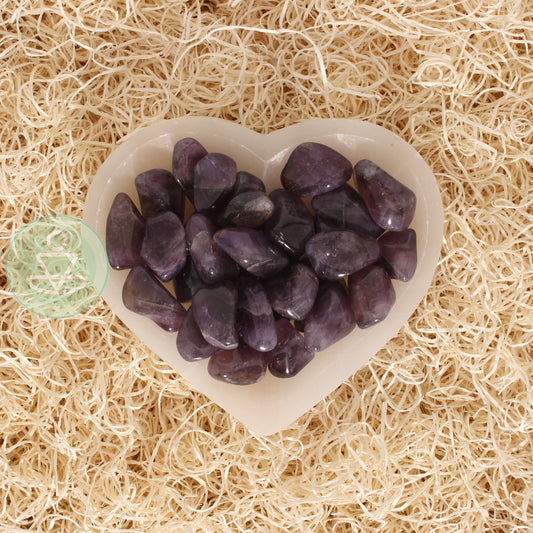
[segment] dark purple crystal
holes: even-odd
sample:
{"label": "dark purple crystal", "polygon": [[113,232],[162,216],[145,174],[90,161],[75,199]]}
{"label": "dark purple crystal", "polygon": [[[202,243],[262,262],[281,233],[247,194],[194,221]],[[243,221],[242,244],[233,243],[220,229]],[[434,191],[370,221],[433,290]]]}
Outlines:
{"label": "dark purple crystal", "polygon": [[176,298],[181,303],[189,301],[198,290],[207,286],[207,285],[199,276],[192,260],[190,256],[187,256],[186,263],[177,276],[173,278],[173,282]]}
{"label": "dark purple crystal", "polygon": [[355,317],[343,282],[335,281],[326,281],[321,283],[315,303],[312,310],[305,319],[304,336],[306,345],[311,349],[317,351],[322,351],[350,333],[355,328]]}
{"label": "dark purple crystal", "polygon": [[185,314],[185,310],[181,305],[151,272],[145,266],[136,266],[129,273],[126,279],[123,287],[122,296],[123,302],[126,308],[138,314],[148,317],[165,330],[173,332],[178,331],[183,321]]}
{"label": "dark purple crystal", "polygon": [[255,350],[248,346],[244,345],[232,350],[219,350],[209,359],[208,366],[208,372],[210,376],[217,380],[237,385],[250,385],[258,382],[264,377],[267,367],[266,354]]}
{"label": "dark purple crystal", "polygon": [[241,277],[238,283],[237,326],[238,332],[245,343],[256,350],[264,352],[271,350],[277,345],[277,337],[274,318],[271,306],[269,300],[261,282],[250,277]]}
{"label": "dark purple crystal", "polygon": [[328,230],[315,235],[306,243],[306,253],[312,266],[319,277],[325,279],[337,279],[350,274],[376,261],[380,254],[380,246],[374,238],[351,230]]}
{"label": "dark purple crystal", "polygon": [[195,320],[206,341],[216,347],[227,350],[238,347],[238,341],[235,316],[236,314],[237,292],[235,286],[230,283],[226,283],[215,286],[203,288],[199,289],[192,297],[192,307]]}
{"label": "dark purple crystal", "polygon": [[416,233],[414,229],[410,229],[398,232],[388,232],[381,237],[378,241],[381,248],[381,252],[383,260],[391,276],[396,279],[406,282],[412,278],[416,270],[417,262],[417,254]]}
{"label": "dark purple crystal", "polygon": [[178,333],[176,341],[176,346],[181,356],[187,361],[195,361],[207,358],[216,352],[218,348],[208,343],[204,338],[194,319],[192,308],[189,308],[185,315],[184,319]]}
{"label": "dark purple crystal", "polygon": [[335,189],[346,183],[352,177],[352,166],[349,160],[338,152],[323,144],[311,142],[305,142],[294,149],[281,173],[281,181],[284,188],[300,197],[318,195]]}
{"label": "dark purple crystal", "polygon": [[194,178],[194,168],[199,160],[209,153],[199,142],[192,138],[183,138],[174,145],[172,163],[173,175],[176,180],[181,186],[183,190],[191,202],[193,202]]}
{"label": "dark purple crystal", "polygon": [[119,193],[115,197],[109,212],[106,223],[106,248],[109,262],[112,267],[116,269],[122,269],[131,268],[137,265],[142,265],[144,262],[141,256],[141,248],[144,236],[145,225],[145,221],[129,196],[124,193]]}
{"label": "dark purple crystal", "polygon": [[386,172],[370,160],[361,160],[356,164],[354,169],[357,188],[365,203],[373,220],[383,229],[393,231],[401,231],[407,229],[414,216],[416,205],[416,198],[415,193]]}
{"label": "dark purple crystal", "polygon": [[235,161],[226,155],[218,153],[209,153],[198,161],[194,169],[194,206],[197,212],[208,211],[219,205],[221,201],[230,193],[235,184],[237,168]]}
{"label": "dark purple crystal", "polygon": [[185,265],[186,259],[185,231],[181,222],[177,215],[169,211],[154,215],[147,219],[144,238],[141,250],[141,256],[145,262],[158,277],[164,281],[171,279],[177,275]]}
{"label": "dark purple crystal", "polygon": [[308,348],[305,343],[304,338],[296,330],[287,319],[282,318],[276,322],[276,327],[278,338],[278,343],[274,349],[268,354],[268,367],[271,374],[277,377],[284,378],[292,377],[299,373],[314,357],[314,351]]}
{"label": "dark purple crystal", "polygon": [[262,180],[256,176],[252,174],[244,171],[237,172],[236,182],[233,190],[231,195],[235,196],[244,192],[251,191],[259,191],[266,192],[265,186]]}
{"label": "dark purple crystal", "polygon": [[146,218],[159,213],[167,211],[172,211],[181,218],[183,215],[183,203],[182,190],[174,178],[171,172],[163,169],[152,169],[139,174],[135,179],[135,184],[138,194],[142,214]]}
{"label": "dark purple crystal", "polygon": [[314,234],[314,220],[312,215],[302,201],[293,194],[283,189],[276,189],[270,193],[270,197],[274,205],[274,212],[264,226],[265,233],[275,242],[279,244],[284,250],[297,257],[303,254],[307,240]]}
{"label": "dark purple crystal", "polygon": [[323,229],[352,229],[362,233],[370,235],[377,238],[383,231],[373,220],[368,211],[361,196],[349,185],[344,185],[335,190],[313,197],[311,204],[315,212],[316,217],[323,223],[329,224],[329,227]]}
{"label": "dark purple crystal", "polygon": [[312,268],[301,263],[297,263],[292,265],[287,269],[279,274],[265,281],[265,286],[273,309],[282,316],[291,319],[301,320],[307,315],[313,306],[317,294],[319,283],[316,275]]}
{"label": "dark purple crystal", "polygon": [[282,251],[259,230],[250,228],[226,228],[216,232],[214,236],[215,242],[236,262],[248,272],[259,277],[267,277],[281,271],[288,263],[288,259]]}
{"label": "dark purple crystal", "polygon": [[268,195],[261,191],[247,191],[232,197],[220,214],[218,220],[221,225],[230,225],[256,228],[260,226],[270,218],[274,210],[274,206]]}
{"label": "dark purple crystal", "polygon": [[384,320],[395,302],[395,292],[389,275],[383,266],[377,263],[365,268],[349,276],[348,280],[349,294],[354,314],[357,324],[361,328],[366,328]]}

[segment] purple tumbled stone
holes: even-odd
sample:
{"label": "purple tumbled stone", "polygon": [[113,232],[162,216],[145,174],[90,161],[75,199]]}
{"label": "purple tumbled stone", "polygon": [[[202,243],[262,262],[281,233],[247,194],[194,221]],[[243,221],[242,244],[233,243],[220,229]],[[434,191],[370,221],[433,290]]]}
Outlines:
{"label": "purple tumbled stone", "polygon": [[311,350],[320,351],[325,349],[350,333],[355,328],[355,317],[343,282],[335,281],[326,281],[321,283],[315,303],[312,310],[305,319],[304,334],[305,343]]}
{"label": "purple tumbled stone", "polygon": [[172,166],[174,178],[180,185],[191,202],[193,202],[194,178],[194,167],[200,159],[207,155],[207,150],[196,140],[192,138],[184,138],[176,143],[173,150]]}
{"label": "purple tumbled stone", "polygon": [[352,166],[349,160],[333,149],[323,144],[311,142],[305,142],[294,149],[281,173],[281,181],[284,188],[300,197],[318,195],[335,189],[346,183],[352,177]]}
{"label": "purple tumbled stone", "polygon": [[416,233],[414,229],[410,229],[398,232],[388,232],[381,237],[378,241],[380,247],[383,260],[392,278],[398,279],[405,282],[409,281],[413,276],[416,270],[417,262],[417,254]]}
{"label": "purple tumbled stone", "polygon": [[225,228],[216,232],[214,236],[215,242],[237,263],[248,272],[259,277],[267,277],[281,271],[288,263],[288,259],[280,248],[273,243],[264,233],[256,229],[248,228]]}
{"label": "purple tumbled stone", "polygon": [[185,265],[186,259],[185,231],[181,222],[177,215],[169,211],[150,216],[146,222],[145,233],[141,251],[141,255],[144,261],[161,280],[166,281],[175,277]]}
{"label": "purple tumbled stone", "polygon": [[237,315],[237,328],[241,337],[246,344],[256,350],[264,352],[271,350],[277,345],[277,337],[274,318],[271,306],[267,295],[261,282],[250,277],[243,277],[239,280],[238,287]]}
{"label": "purple tumbled stone", "polygon": [[337,279],[350,274],[376,261],[380,254],[380,246],[374,238],[351,230],[327,230],[313,236],[306,244],[306,254],[319,278],[328,279]]}
{"label": "purple tumbled stone", "polygon": [[247,191],[232,197],[219,215],[218,220],[221,225],[230,225],[256,228],[260,226],[270,218],[274,210],[274,204],[268,195],[261,191],[256,190],[254,191]]}
{"label": "purple tumbled stone", "polygon": [[258,382],[263,378],[266,373],[267,365],[266,354],[255,350],[248,346],[244,345],[232,350],[220,350],[210,357],[208,364],[208,372],[210,376],[217,380],[237,385],[250,385]]}
{"label": "purple tumbled stone", "polygon": [[330,227],[323,227],[323,229],[350,229],[376,237],[384,232],[372,219],[362,198],[351,186],[346,184],[339,188],[329,192],[313,197],[311,205],[315,211],[315,215],[321,224]]}
{"label": "purple tumbled stone", "polygon": [[399,231],[407,229],[414,216],[416,205],[416,197],[413,191],[401,183],[370,160],[361,160],[356,164],[354,169],[357,188],[365,203],[373,220],[384,230]]}
{"label": "purple tumbled stone", "polygon": [[189,301],[198,290],[207,286],[207,285],[199,276],[192,260],[190,256],[187,256],[186,263],[177,276],[173,278],[173,282],[176,298],[181,303]]}
{"label": "purple tumbled stone", "polygon": [[238,339],[236,327],[236,314],[237,292],[235,287],[231,282],[218,285],[199,289],[192,297],[192,307],[195,320],[202,334],[207,342],[219,348],[228,350],[238,347]]}
{"label": "purple tumbled stone", "polygon": [[277,377],[284,378],[292,377],[299,373],[314,357],[314,351],[306,346],[304,339],[296,330],[287,319],[282,318],[276,321],[276,327],[278,338],[278,342],[276,346],[268,355],[268,367],[271,374]]}
{"label": "purple tumbled stone", "polygon": [[233,196],[249,191],[259,191],[266,192],[265,186],[262,180],[256,176],[248,172],[244,171],[237,172],[236,181],[232,193]]}
{"label": "purple tumbled stone", "polygon": [[142,265],[144,262],[141,256],[141,248],[144,236],[145,226],[145,221],[129,196],[123,192],[116,195],[109,211],[106,223],[106,247],[109,263],[115,269],[122,269],[131,268],[137,265]]}
{"label": "purple tumbled stone", "polygon": [[207,358],[216,352],[218,348],[208,343],[204,338],[194,319],[191,307],[186,313],[176,339],[176,347],[181,356],[187,361],[195,361]]}
{"label": "purple tumbled stone", "polygon": [[286,251],[292,255],[298,257],[303,254],[307,240],[314,234],[314,218],[300,198],[290,192],[283,189],[276,189],[270,193],[270,197],[274,205],[274,210],[271,216],[266,222],[264,228],[265,232],[273,241],[277,243]]}
{"label": "purple tumbled stone", "polygon": [[181,305],[153,274],[145,266],[136,266],[129,273],[126,279],[123,287],[122,296],[123,302],[126,308],[138,314],[148,317],[165,330],[172,332],[178,331],[183,321],[185,314],[185,310]]}
{"label": "purple tumbled stone", "polygon": [[361,328],[366,328],[384,320],[395,302],[395,292],[389,275],[383,266],[377,263],[365,268],[349,276],[348,281],[349,295],[357,325]]}
{"label": "purple tumbled stone", "polygon": [[319,282],[315,273],[312,268],[301,263],[295,263],[279,274],[266,280],[265,284],[272,307],[278,314],[289,319],[303,320],[313,306],[319,286]]}
{"label": "purple tumbled stone", "polygon": [[194,206],[197,212],[208,211],[218,206],[223,199],[230,193],[234,186],[236,179],[237,168],[235,161],[225,154],[215,153],[209,153],[198,161],[194,169]]}
{"label": "purple tumbled stone", "polygon": [[183,215],[183,203],[182,190],[174,178],[171,172],[163,169],[152,169],[139,174],[135,179],[135,185],[138,195],[142,214],[146,218],[159,213],[167,211],[173,212],[181,218]]}

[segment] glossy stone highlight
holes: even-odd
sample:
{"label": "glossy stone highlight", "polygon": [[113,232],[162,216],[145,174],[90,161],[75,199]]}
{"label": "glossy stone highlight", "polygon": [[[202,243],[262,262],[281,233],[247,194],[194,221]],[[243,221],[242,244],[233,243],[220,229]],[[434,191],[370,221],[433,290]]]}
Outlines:
{"label": "glossy stone highlight", "polygon": [[218,348],[208,343],[204,338],[194,319],[192,308],[189,308],[186,313],[176,339],[176,347],[181,356],[187,361],[197,361],[209,357],[216,352]]}
{"label": "glossy stone highlight", "polygon": [[284,188],[299,197],[319,195],[339,187],[346,183],[352,177],[352,166],[349,160],[338,152],[323,144],[311,142],[305,142],[296,147],[291,154],[281,174],[281,181]]}
{"label": "glossy stone highlight", "polygon": [[161,327],[167,331],[173,332],[178,331],[182,324],[185,314],[185,310],[181,305],[151,272],[145,266],[136,266],[129,273],[126,279],[123,287],[122,296],[123,302],[126,308],[138,314],[148,317]]}
{"label": "glossy stone highlight", "polygon": [[139,174],[135,179],[135,185],[138,195],[142,214],[146,218],[162,212],[169,211],[173,212],[181,218],[183,215],[183,202],[182,191],[171,172],[163,169],[152,169]]}
{"label": "glossy stone highlight", "polygon": [[361,160],[354,166],[355,178],[358,190],[366,205],[373,220],[384,230],[399,231],[407,229],[415,214],[416,202],[416,197],[413,191],[401,183],[370,160]]}
{"label": "glossy stone highlight", "polygon": [[218,218],[219,224],[224,226],[229,225],[256,228],[260,226],[270,218],[274,210],[274,204],[265,192],[257,191],[247,191],[232,197],[222,211]]}
{"label": "glossy stone highlight", "polygon": [[315,235],[307,242],[305,250],[312,266],[320,279],[337,279],[350,274],[376,261],[380,255],[380,246],[374,238],[351,230],[328,230]]}
{"label": "glossy stone highlight", "polygon": [[417,262],[417,254],[416,231],[411,229],[399,232],[388,232],[381,237],[378,242],[381,248],[381,252],[383,260],[392,278],[398,279],[405,282],[411,280],[416,270]]}
{"label": "glossy stone highlight", "polygon": [[119,193],[114,199],[107,218],[106,225],[106,248],[109,262],[111,266],[116,269],[122,269],[131,268],[137,265],[142,265],[144,261],[141,256],[141,248],[144,236],[145,225],[145,221],[129,196],[124,193]]}
{"label": "glossy stone highlight", "polygon": [[278,336],[278,344],[268,355],[268,367],[271,374],[277,377],[282,378],[292,377],[299,373],[314,357],[314,351],[308,348],[305,343],[304,338],[296,330],[287,319],[282,318],[276,321],[276,328]]}
{"label": "glossy stone highlight", "polygon": [[355,328],[355,317],[348,296],[344,287],[344,283],[336,281],[327,281],[321,283],[315,303],[312,310],[305,319],[304,334],[305,344],[314,351],[322,351],[350,333]]}
{"label": "glossy stone highlight", "polygon": [[377,263],[365,268],[349,276],[348,281],[349,295],[352,307],[357,324],[361,328],[367,328],[382,321],[386,318],[395,302],[396,296],[389,274],[381,264]]}
{"label": "glossy stone highlight", "polygon": [[175,179],[181,187],[191,202],[193,202],[194,178],[194,168],[200,159],[207,155],[207,150],[196,140],[190,137],[182,139],[176,143],[173,150],[172,163],[172,167],[173,175]]}
{"label": "glossy stone highlight", "polygon": [[173,278],[173,283],[177,301],[182,302],[182,303],[190,301],[192,297],[199,289],[207,286],[207,284],[200,278],[192,260],[190,256],[187,256],[186,263],[177,276]]}
{"label": "glossy stone highlight", "polygon": [[141,249],[141,255],[144,261],[159,278],[164,281],[171,279],[177,275],[185,265],[186,259],[185,231],[181,221],[175,213],[168,211],[149,217],[146,222],[145,233]]}
{"label": "glossy stone highlight", "polygon": [[211,377],[217,380],[237,385],[250,385],[258,382],[264,377],[267,367],[266,355],[248,346],[244,345],[232,350],[219,350],[209,359],[208,366],[208,371]]}

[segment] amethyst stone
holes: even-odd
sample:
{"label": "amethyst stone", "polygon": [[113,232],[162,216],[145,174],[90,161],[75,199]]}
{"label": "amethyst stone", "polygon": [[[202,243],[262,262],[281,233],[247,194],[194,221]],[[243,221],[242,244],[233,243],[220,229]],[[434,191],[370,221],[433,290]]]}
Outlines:
{"label": "amethyst stone", "polygon": [[138,175],[135,179],[135,184],[138,194],[142,214],[146,218],[158,213],[166,211],[172,211],[181,218],[183,215],[182,191],[171,172],[163,169],[152,169]]}
{"label": "amethyst stone", "polygon": [[122,296],[123,302],[126,308],[138,314],[148,317],[165,330],[172,332],[178,331],[181,326],[185,315],[185,311],[183,307],[150,271],[145,266],[135,266],[129,273],[126,279],[123,287]]}
{"label": "amethyst stone", "polygon": [[185,232],[182,223],[176,214],[167,210],[166,212],[154,215],[147,219],[146,223],[144,239],[142,244],[141,255],[144,261],[161,280],[166,281],[176,276],[180,270],[184,267],[186,260]]}
{"label": "amethyst stone", "polygon": [[276,276],[265,281],[265,286],[267,290],[272,308],[280,315],[289,319],[302,320],[309,312],[313,306],[318,291],[319,283],[316,275],[312,268],[301,263],[295,263],[286,270]]}
{"label": "amethyst stone", "polygon": [[231,199],[223,210],[219,217],[219,221],[220,225],[230,225],[257,228],[270,218],[274,210],[274,205],[268,195],[261,191],[246,191],[235,196]]}
{"label": "amethyst stone", "polygon": [[175,144],[173,152],[172,163],[173,175],[175,179],[181,186],[183,190],[191,202],[193,202],[194,176],[194,170],[195,166],[200,159],[207,155],[207,151],[199,142],[192,138],[184,138]]}
{"label": "amethyst stone", "polygon": [[265,233],[275,242],[276,242],[288,252],[297,257],[303,254],[307,240],[314,234],[314,220],[312,215],[302,201],[293,194],[283,189],[276,189],[270,193],[270,197],[274,205],[274,211],[271,217],[265,224]]}
{"label": "amethyst stone", "polygon": [[276,322],[276,328],[278,336],[278,344],[268,355],[268,367],[271,374],[277,377],[286,378],[294,376],[300,372],[314,357],[314,351],[308,348],[305,343],[304,339],[296,330],[287,319],[282,318]]}
{"label": "amethyst stone", "polygon": [[308,347],[313,350],[318,351],[324,350],[350,333],[355,328],[355,317],[351,307],[349,298],[344,287],[344,283],[337,281],[328,281],[321,283],[315,304],[305,320],[304,335],[305,342]]}
{"label": "amethyst stone", "polygon": [[381,253],[385,264],[392,278],[398,279],[405,282],[409,281],[413,276],[416,270],[417,262],[417,256],[416,233],[412,228],[407,230],[398,232],[388,232],[381,237],[378,241],[381,248]]}
{"label": "amethyst stone", "polygon": [[274,318],[269,300],[261,282],[250,277],[243,277],[239,280],[238,287],[237,320],[238,332],[245,343],[256,350],[264,352],[272,350],[277,345],[277,337]]}
{"label": "amethyst stone", "polygon": [[209,343],[218,348],[228,350],[238,347],[238,341],[235,316],[236,314],[237,292],[233,284],[227,283],[211,287],[201,288],[192,297],[192,307],[194,318],[205,340]]}
{"label": "amethyst stone", "polygon": [[371,161],[367,160],[361,160],[355,166],[355,178],[358,189],[374,221],[383,229],[393,231],[401,231],[407,229],[414,216],[416,205],[416,197],[413,191],[408,188]]}
{"label": "amethyst stone", "polygon": [[197,212],[208,211],[219,205],[221,201],[230,193],[235,184],[237,168],[235,161],[226,155],[218,153],[209,153],[198,161],[194,169],[194,205]]}
{"label": "amethyst stone", "polygon": [[384,320],[395,302],[395,292],[389,275],[383,266],[377,263],[365,268],[349,276],[348,280],[349,294],[353,310],[357,324],[360,328],[366,328]]}
{"label": "amethyst stone", "polygon": [[137,265],[142,265],[144,262],[141,256],[141,248],[144,236],[145,222],[140,213],[128,195],[124,193],[119,193],[115,197],[109,212],[106,223],[106,248],[109,262],[112,267],[116,269],[122,269],[131,268]]}
{"label": "amethyst stone", "polygon": [[311,142],[305,142],[294,149],[281,173],[281,181],[284,188],[300,197],[318,195],[335,189],[346,183],[352,177],[352,166],[349,160],[338,152],[323,144]]}
{"label": "amethyst stone", "polygon": [[236,182],[234,188],[232,192],[233,196],[249,191],[259,191],[266,192],[265,186],[262,180],[256,176],[252,174],[244,171],[237,172]]}
{"label": "amethyst stone", "polygon": [[368,211],[361,196],[349,185],[344,185],[335,190],[313,197],[311,205],[315,211],[316,217],[323,223],[329,224],[329,227],[323,229],[352,229],[362,233],[370,235],[377,238],[383,231],[373,220]]}
{"label": "amethyst stone", "polygon": [[352,230],[328,230],[315,235],[306,243],[306,253],[318,277],[325,279],[337,279],[350,274],[376,261],[380,254],[380,247],[376,240],[370,236],[361,234]]}
{"label": "amethyst stone", "polygon": [[196,323],[193,315],[192,308],[189,308],[185,315],[183,322],[177,336],[176,343],[177,350],[186,361],[195,361],[207,358],[217,351],[217,348],[206,341]]}
{"label": "amethyst stone", "polygon": [[267,367],[266,355],[245,345],[232,350],[219,350],[209,359],[208,366],[208,372],[210,376],[217,380],[237,385],[250,385],[258,382],[264,377]]}
{"label": "amethyst stone", "polygon": [[184,266],[177,276],[173,278],[173,282],[176,298],[181,303],[189,301],[198,290],[207,286],[207,285],[199,276],[192,260],[190,256],[187,256],[186,262]]}
{"label": "amethyst stone", "polygon": [[216,232],[214,236],[215,242],[236,262],[248,272],[259,277],[267,277],[280,271],[288,264],[288,260],[284,253],[259,230],[250,228],[226,228]]}

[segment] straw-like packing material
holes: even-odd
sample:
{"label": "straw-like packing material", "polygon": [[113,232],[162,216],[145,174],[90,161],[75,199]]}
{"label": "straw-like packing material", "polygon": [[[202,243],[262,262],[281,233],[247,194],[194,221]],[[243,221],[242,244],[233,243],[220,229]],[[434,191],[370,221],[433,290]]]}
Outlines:
{"label": "straw-like packing material", "polygon": [[52,2],[35,0],[0,4],[0,178],[2,259],[17,230],[39,216],[60,213],[81,217],[86,191],[99,166],[125,134],[156,121],[190,113],[226,118],[265,133],[310,117],[353,117],[369,120],[395,131],[420,152],[437,175],[445,208],[445,232],[441,260],[427,296],[402,330],[366,366],[286,430],[266,439],[253,434],[185,383],[128,331],[102,300],[80,316],[62,320],[42,319],[21,307],[1,281],[0,424],[0,530],[5,531],[80,532],[214,532],[253,531],[314,532],[526,532],[533,523],[533,408],[532,377],[533,307],[532,237],[533,229],[533,12],[529,1],[506,0],[356,2],[316,0],[118,2],[111,0]]}

